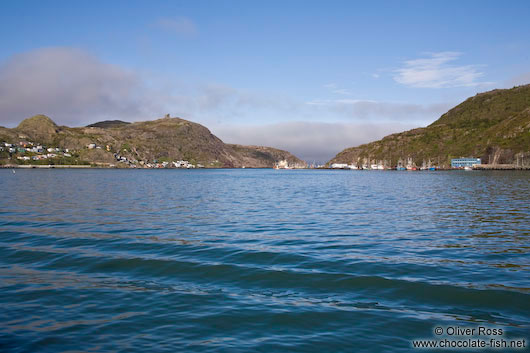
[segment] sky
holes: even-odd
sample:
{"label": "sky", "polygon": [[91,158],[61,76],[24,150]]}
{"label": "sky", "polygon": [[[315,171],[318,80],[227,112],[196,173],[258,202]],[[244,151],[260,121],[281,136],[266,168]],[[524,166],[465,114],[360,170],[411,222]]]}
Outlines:
{"label": "sky", "polygon": [[81,126],[103,120],[143,121],[156,119],[168,114],[203,124],[225,142],[268,146],[285,149],[310,162],[325,162],[343,149],[376,140],[388,134],[428,125],[449,109],[479,92],[530,83],[530,1],[514,1],[328,1],[200,1],[26,1],[0,1],[0,125],[13,128],[23,119],[36,114],[46,114],[60,125]]}

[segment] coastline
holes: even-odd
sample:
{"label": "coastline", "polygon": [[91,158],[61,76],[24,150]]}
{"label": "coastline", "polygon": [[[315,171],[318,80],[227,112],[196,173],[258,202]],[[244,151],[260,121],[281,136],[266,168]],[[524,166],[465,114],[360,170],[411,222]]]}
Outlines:
{"label": "coastline", "polygon": [[[112,166],[96,165],[23,165],[25,164],[19,165],[15,164],[13,165],[7,164],[5,165],[0,165],[0,169],[216,169],[275,169],[273,168],[253,168],[249,167],[243,168],[132,168]],[[473,166],[473,171],[484,171],[497,170],[501,171],[516,170],[530,170],[530,166],[520,166],[508,164],[498,164],[496,165],[482,164]],[[364,169],[353,170],[344,168],[293,168],[300,170],[337,170],[360,171],[382,171],[380,170]],[[451,168],[445,169],[439,168],[434,171],[448,171],[465,170],[461,168]],[[419,170],[403,170],[409,172],[415,171],[413,172],[427,171],[418,169]],[[382,170],[383,171],[400,171],[392,168]]]}

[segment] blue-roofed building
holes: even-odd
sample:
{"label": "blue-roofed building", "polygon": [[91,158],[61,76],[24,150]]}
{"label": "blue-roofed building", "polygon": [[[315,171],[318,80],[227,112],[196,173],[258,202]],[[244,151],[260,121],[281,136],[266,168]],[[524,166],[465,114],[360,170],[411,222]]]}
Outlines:
{"label": "blue-roofed building", "polygon": [[451,167],[454,168],[458,168],[471,167],[476,164],[481,164],[481,159],[479,158],[458,158],[454,159],[451,159]]}

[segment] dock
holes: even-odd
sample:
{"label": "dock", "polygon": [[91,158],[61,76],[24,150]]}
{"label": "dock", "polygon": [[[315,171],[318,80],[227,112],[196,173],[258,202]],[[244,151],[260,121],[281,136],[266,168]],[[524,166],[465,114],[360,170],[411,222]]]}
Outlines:
{"label": "dock", "polygon": [[477,164],[472,167],[475,170],[530,170],[530,166],[521,166],[514,164]]}

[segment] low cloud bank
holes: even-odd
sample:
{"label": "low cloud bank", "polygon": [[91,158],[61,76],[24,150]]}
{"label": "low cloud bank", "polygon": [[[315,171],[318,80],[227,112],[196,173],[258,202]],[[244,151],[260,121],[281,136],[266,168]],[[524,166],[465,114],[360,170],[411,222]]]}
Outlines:
{"label": "low cloud bank", "polygon": [[144,85],[134,73],[114,65],[104,63],[83,51],[70,48],[47,48],[16,55],[0,65],[0,117],[2,125],[13,125],[30,116],[41,113],[51,116],[55,120],[63,124],[72,124],[117,117],[133,120],[137,117],[151,113],[150,104],[146,98]]}
{"label": "low cloud bank", "polygon": [[227,143],[234,143],[250,145],[263,145],[287,150],[300,158],[310,162],[324,163],[328,161],[345,148],[359,145],[379,139],[389,134],[406,130],[416,127],[408,124],[397,123],[385,124],[328,123],[310,122],[288,122],[275,124],[247,126],[235,125],[229,125],[213,126],[211,131]]}

